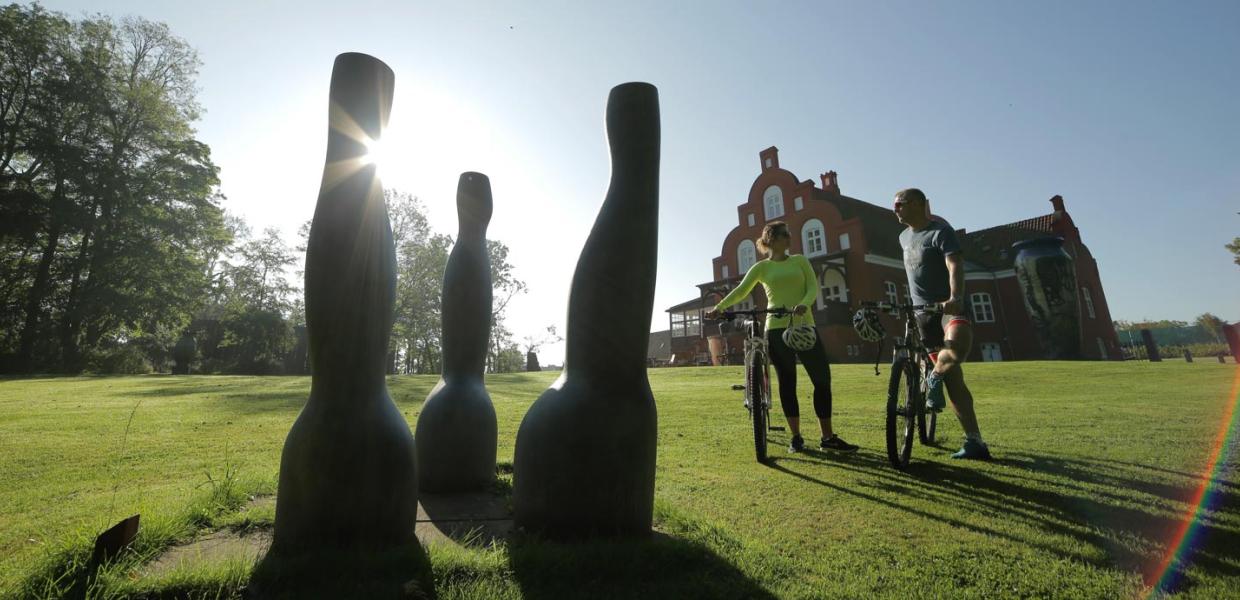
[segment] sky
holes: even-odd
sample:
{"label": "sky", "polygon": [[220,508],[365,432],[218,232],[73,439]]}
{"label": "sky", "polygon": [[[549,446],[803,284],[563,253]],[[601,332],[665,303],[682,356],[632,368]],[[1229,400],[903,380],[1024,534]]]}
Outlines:
{"label": "sky", "polygon": [[[381,173],[385,185],[419,196],[438,232],[456,234],[455,185],[462,171],[481,171],[491,178],[495,206],[488,236],[510,247],[510,261],[530,291],[511,302],[507,321],[517,341],[553,325],[564,332],[568,289],[577,258],[606,192],[610,170],[603,119],[609,88],[628,81],[647,81],[659,87],[662,125],[659,260],[651,330],[667,328],[666,308],[697,296],[696,284],[711,280],[711,264],[759,172],[758,152],[776,145],[782,166],[803,181],[835,169],[843,194],[885,206],[898,188],[919,186],[954,227],[974,230],[1050,213],[1049,197],[1059,194],[1097,262],[1114,319],[1192,319],[1205,311],[1240,322],[1240,269],[1224,247],[1240,229],[1240,2],[824,2],[584,1],[410,2],[55,0],[42,5],[69,14],[134,15],[165,23],[200,53],[199,100],[206,112],[196,126],[219,168],[225,209],[244,217],[255,231],[278,226],[292,245],[299,225],[313,216],[326,144],[327,92],[334,55],[355,50],[385,60],[397,77]],[[562,342],[540,350],[543,364],[563,361]]]}

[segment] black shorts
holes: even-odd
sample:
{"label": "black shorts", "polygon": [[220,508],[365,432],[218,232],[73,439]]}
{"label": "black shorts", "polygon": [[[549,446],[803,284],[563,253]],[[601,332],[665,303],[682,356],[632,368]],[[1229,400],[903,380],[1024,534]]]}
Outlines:
{"label": "black shorts", "polygon": [[917,312],[916,318],[923,345],[931,351],[937,351],[945,346],[945,331],[952,326],[959,324],[969,324],[970,322],[967,316],[961,315],[950,315],[926,312]]}

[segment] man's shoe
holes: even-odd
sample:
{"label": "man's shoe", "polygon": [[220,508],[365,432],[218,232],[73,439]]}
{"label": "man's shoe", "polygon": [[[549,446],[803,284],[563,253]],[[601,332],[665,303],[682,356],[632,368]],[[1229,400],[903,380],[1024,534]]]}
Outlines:
{"label": "man's shoe", "polygon": [[833,435],[830,439],[823,438],[820,443],[820,449],[843,452],[854,452],[858,450],[859,446],[848,443],[837,435]]}
{"label": "man's shoe", "polygon": [[788,450],[791,453],[798,453],[802,451],[804,447],[804,441],[801,435],[794,435],[791,440]]}
{"label": "man's shoe", "polygon": [[989,452],[988,447],[984,442],[970,439],[966,439],[961,449],[950,456],[954,459],[965,459],[990,460],[991,456]]}
{"label": "man's shoe", "polygon": [[946,406],[946,400],[944,394],[944,387],[942,378],[932,374],[926,378],[927,387],[926,392],[926,410],[937,413],[942,411]]}

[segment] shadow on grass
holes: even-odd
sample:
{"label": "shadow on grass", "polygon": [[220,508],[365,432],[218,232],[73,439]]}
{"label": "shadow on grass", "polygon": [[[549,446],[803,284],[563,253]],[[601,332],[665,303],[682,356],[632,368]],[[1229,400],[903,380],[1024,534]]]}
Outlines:
{"label": "shadow on grass", "polygon": [[378,599],[427,599],[436,597],[430,562],[424,549],[416,542],[380,553],[367,553],[344,551],[321,551],[294,557],[266,556],[255,566],[243,596],[249,600],[369,598]]}
{"label": "shadow on grass", "polygon": [[525,536],[518,537],[508,547],[509,564],[525,599],[645,599],[649,598],[774,600],[775,596],[704,544],[662,533],[655,533],[648,539],[567,543],[552,543]]}
{"label": "shadow on grass", "polygon": [[[842,455],[811,451],[804,453],[812,458],[774,457],[768,467],[845,494],[890,507],[902,513],[1002,539],[1068,559],[1141,573],[1147,585],[1155,585],[1161,573],[1157,571],[1187,513],[1181,506],[1193,498],[1197,488],[1177,486],[1139,476],[1123,463],[1064,458],[1010,450],[991,463],[1005,468],[999,472],[971,463],[953,464],[915,459],[903,473],[891,468],[884,454],[864,452]],[[1182,572],[1189,565],[1211,576],[1240,577],[1240,564],[1234,550],[1240,547],[1240,530],[1226,525],[1218,515],[1204,514],[1197,519],[1198,537],[1191,559],[1175,567]],[[1019,534],[1020,528],[993,528],[969,517],[969,512],[1075,539],[1097,550],[1096,554],[1067,551],[1068,545],[1051,545]],[[865,476],[857,490],[815,478],[788,465],[824,462]],[[1240,507],[1234,486],[1222,485],[1217,488],[1215,507]],[[1192,582],[1180,576],[1175,591],[1185,591]],[[866,493],[866,487],[879,493]]]}

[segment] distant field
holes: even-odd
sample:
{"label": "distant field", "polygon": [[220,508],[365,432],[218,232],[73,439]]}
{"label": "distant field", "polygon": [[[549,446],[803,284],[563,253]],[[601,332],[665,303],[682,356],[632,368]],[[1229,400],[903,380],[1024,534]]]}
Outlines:
{"label": "distant field", "polygon": [[[440,598],[605,597],[975,597],[1144,598],[1190,505],[1237,389],[1237,366],[1200,361],[1193,363],[987,363],[967,366],[982,427],[997,460],[987,463],[951,461],[961,430],[950,415],[940,421],[940,448],[915,447],[911,471],[899,474],[886,464],[882,426],[887,369],[877,378],[869,365],[833,366],[837,432],[863,449],[851,457],[813,452],[792,456],[775,447],[771,467],[754,463],[746,414],[730,385],[741,380],[739,367],[651,370],[650,378],[660,412],[656,518],[670,537],[652,550],[632,549],[637,572],[587,568],[580,557],[540,567],[504,548],[430,552]],[[139,511],[166,542],[227,520],[235,502],[198,521],[181,518],[214,490],[207,476],[218,482],[230,469],[242,494],[273,493],[283,439],[308,394],[308,377],[146,376],[0,379],[0,591],[15,594],[37,574],[58,568],[48,548],[78,548],[104,525]],[[1240,477],[1235,443],[1214,484],[1220,496],[1200,517],[1200,537],[1172,596],[1190,598],[1240,597]],[[488,376],[499,419],[499,459],[511,463],[516,430],[526,409],[557,373]],[[390,377],[390,393],[412,426],[435,376]],[[185,589],[234,597],[249,571],[206,573]],[[816,430],[804,373],[799,386],[807,432]],[[163,582],[128,582],[111,592],[123,596],[125,584],[159,590]]]}

